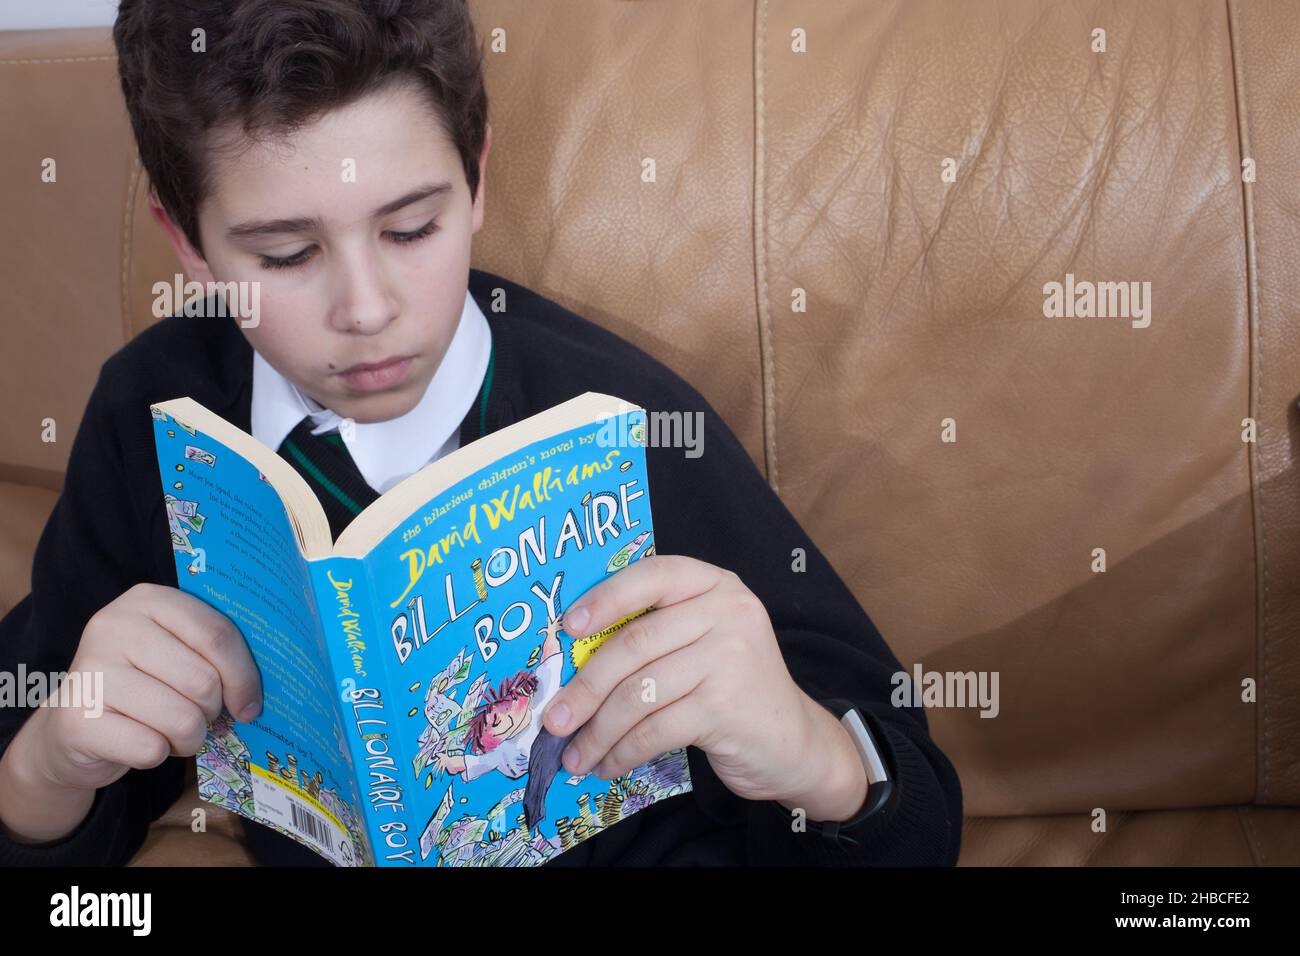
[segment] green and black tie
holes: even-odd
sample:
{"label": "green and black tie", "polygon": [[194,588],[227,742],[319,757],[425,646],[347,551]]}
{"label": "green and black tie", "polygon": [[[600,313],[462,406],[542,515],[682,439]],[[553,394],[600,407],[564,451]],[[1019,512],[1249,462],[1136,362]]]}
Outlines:
{"label": "green and black tie", "polygon": [[[309,415],[298,423],[281,444],[278,453],[304,477],[322,505],[335,538],[362,510],[379,497],[378,493],[367,484],[337,428],[321,435],[312,435],[315,424]],[[482,437],[490,431],[487,410],[492,387],[495,359],[494,342],[485,376],[476,401],[461,424],[458,434],[464,438],[466,426],[472,422],[478,437]]]}
{"label": "green and black tie", "polygon": [[316,436],[311,433],[316,424],[307,416],[286,437],[279,450],[280,456],[289,462],[305,479],[324,509],[334,538],[367,506],[380,496],[365,481],[337,429]]}

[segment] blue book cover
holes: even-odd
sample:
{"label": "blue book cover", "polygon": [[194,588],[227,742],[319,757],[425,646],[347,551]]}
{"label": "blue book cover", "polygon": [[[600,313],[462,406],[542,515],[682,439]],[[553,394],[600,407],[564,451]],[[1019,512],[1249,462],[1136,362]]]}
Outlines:
{"label": "blue book cover", "polygon": [[601,579],[654,552],[644,410],[610,396],[588,393],[444,456],[382,495],[333,541],[323,511],[303,478],[275,453],[189,398],[160,403],[151,412],[179,587],[226,614],[245,636],[263,681],[263,712],[250,723],[237,722],[223,710],[197,757],[202,798],[287,834],[338,865],[419,866],[534,866],[546,861],[654,802],[692,789],[685,749],[673,750],[612,781],[568,774],[559,761],[566,742],[545,731],[540,716],[555,693],[633,614],[596,634],[575,640],[562,629],[563,612]]}

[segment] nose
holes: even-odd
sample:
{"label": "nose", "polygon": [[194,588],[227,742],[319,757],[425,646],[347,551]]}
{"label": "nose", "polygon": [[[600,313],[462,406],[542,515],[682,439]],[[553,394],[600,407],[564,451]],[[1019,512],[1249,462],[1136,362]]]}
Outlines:
{"label": "nose", "polygon": [[377,334],[398,316],[398,306],[380,257],[372,249],[358,248],[346,251],[337,258],[336,280],[337,286],[332,313],[332,326],[341,331],[369,335]]}

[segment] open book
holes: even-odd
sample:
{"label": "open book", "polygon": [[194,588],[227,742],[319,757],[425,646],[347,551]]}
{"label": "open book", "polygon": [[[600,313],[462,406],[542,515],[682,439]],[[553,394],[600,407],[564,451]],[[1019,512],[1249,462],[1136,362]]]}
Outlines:
{"label": "open book", "polygon": [[197,758],[201,797],[287,834],[339,865],[538,865],[657,800],[692,789],[685,749],[673,750],[613,781],[571,776],[559,762],[566,742],[543,729],[540,716],[555,692],[627,618],[590,637],[574,640],[559,625],[565,610],[600,580],[655,550],[645,456],[646,412],[615,397],[590,392],[478,440],[422,468],[372,503],[333,541],[325,514],[307,482],[276,453],[188,397],[151,406],[158,458],[179,586],[226,614],[245,636],[262,676],[264,711],[245,724],[222,711]]}

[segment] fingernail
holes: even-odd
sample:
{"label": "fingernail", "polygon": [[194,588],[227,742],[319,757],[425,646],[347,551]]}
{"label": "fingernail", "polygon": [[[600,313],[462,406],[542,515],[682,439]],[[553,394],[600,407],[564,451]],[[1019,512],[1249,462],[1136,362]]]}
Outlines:
{"label": "fingernail", "polygon": [[552,723],[558,730],[562,731],[566,729],[571,716],[570,710],[565,703],[561,701],[553,704],[548,713]]}
{"label": "fingernail", "polygon": [[579,762],[580,756],[577,746],[571,744],[565,750],[562,757],[562,762],[566,769],[571,773],[576,773]]}
{"label": "fingernail", "polygon": [[260,704],[256,702],[250,704],[240,712],[237,718],[239,722],[246,723],[257,717],[261,709]]}
{"label": "fingernail", "polygon": [[588,622],[590,615],[588,609],[583,606],[578,606],[570,609],[564,617],[564,629],[572,635],[583,630]]}

